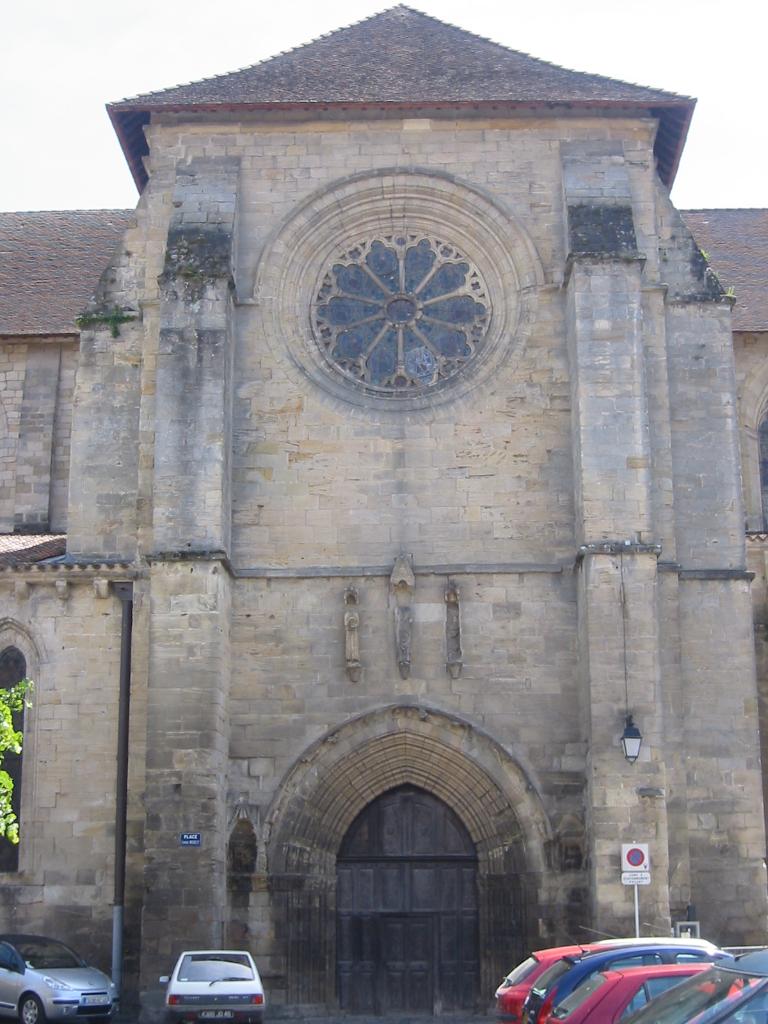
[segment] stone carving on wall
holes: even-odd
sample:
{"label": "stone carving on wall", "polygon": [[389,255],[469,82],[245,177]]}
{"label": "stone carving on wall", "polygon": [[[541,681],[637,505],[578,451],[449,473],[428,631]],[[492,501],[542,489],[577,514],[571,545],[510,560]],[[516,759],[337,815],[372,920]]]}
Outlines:
{"label": "stone carving on wall", "polygon": [[445,590],[446,615],[445,626],[446,648],[446,669],[451,678],[456,679],[461,675],[463,664],[463,657],[461,645],[460,598],[458,589],[453,581],[449,581]]}
{"label": "stone carving on wall", "polygon": [[415,588],[415,577],[412,564],[412,557],[402,552],[396,559],[390,581],[390,586],[394,607],[394,624],[397,664],[402,679],[406,679],[410,676],[413,617],[412,607]]}
{"label": "stone carving on wall", "polygon": [[356,683],[360,680],[362,667],[360,659],[359,642],[359,635],[360,619],[358,607],[359,600],[357,589],[350,587],[344,591],[344,605],[345,657],[347,674],[352,682]]}

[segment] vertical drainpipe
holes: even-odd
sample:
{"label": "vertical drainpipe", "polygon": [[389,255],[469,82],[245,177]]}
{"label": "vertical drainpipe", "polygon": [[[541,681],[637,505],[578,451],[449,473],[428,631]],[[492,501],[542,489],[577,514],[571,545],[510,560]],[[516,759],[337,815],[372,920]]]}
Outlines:
{"label": "vertical drainpipe", "polygon": [[119,1000],[122,994],[123,930],[125,890],[129,739],[131,652],[133,616],[133,584],[129,582],[118,582],[113,584],[113,591],[120,601],[122,608],[118,720],[115,819],[114,892],[112,930],[112,961],[111,972]]}

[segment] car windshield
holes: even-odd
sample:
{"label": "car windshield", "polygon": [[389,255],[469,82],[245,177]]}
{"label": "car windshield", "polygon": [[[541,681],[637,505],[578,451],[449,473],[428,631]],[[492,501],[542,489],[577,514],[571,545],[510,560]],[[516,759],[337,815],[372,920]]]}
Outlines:
{"label": "car windshield", "polygon": [[518,984],[531,974],[539,962],[536,958],[531,956],[518,965],[507,975],[502,983],[503,987],[510,987]]}
{"label": "car windshield", "polygon": [[16,948],[27,965],[34,969],[48,969],[77,968],[85,966],[84,961],[72,950],[64,944],[52,939],[33,937],[17,937],[10,940]]}
{"label": "car windshield", "polygon": [[605,984],[607,980],[603,974],[598,973],[588,978],[567,997],[553,1008],[552,1017],[560,1020],[566,1018],[598,989]]}
{"label": "car windshield", "polygon": [[188,954],[184,956],[178,971],[177,977],[180,982],[213,982],[226,980],[249,981],[254,979],[253,970],[247,957],[243,954],[231,953],[214,954],[208,953],[202,954]]}
{"label": "car windshield", "polygon": [[737,971],[715,967],[690,978],[666,992],[626,1019],[626,1024],[692,1024],[705,1024],[718,1011],[736,1001],[753,989],[754,997],[750,1000],[747,1010],[768,1008],[768,979],[762,976],[751,976]]}

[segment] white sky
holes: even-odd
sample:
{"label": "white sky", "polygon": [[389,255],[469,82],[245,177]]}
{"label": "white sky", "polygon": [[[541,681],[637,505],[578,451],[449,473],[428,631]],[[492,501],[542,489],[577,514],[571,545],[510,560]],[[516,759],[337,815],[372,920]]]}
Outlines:
{"label": "white sky", "polygon": [[[7,0],[0,15],[0,209],[14,210],[128,207],[135,205],[137,193],[103,105],[107,102],[238,69],[391,6],[390,0],[269,0],[132,0],[129,4],[95,0]],[[557,64],[697,97],[698,103],[672,197],[678,207],[768,207],[768,121],[766,109],[768,3],[764,0],[429,0],[411,0],[418,9],[503,44]]]}

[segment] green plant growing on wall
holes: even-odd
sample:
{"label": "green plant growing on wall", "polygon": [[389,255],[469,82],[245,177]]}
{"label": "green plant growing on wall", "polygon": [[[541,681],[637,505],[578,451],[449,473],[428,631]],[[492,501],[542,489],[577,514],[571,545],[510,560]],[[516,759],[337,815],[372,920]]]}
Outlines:
{"label": "green plant growing on wall", "polygon": [[102,325],[109,326],[113,338],[118,338],[120,325],[137,319],[136,315],[128,310],[115,307],[116,308],[90,312],[86,312],[76,317],[76,324],[80,330]]}
{"label": "green plant growing on wall", "polygon": [[14,784],[11,776],[2,766],[6,752],[20,753],[22,744],[22,731],[15,728],[14,716],[30,706],[27,696],[34,684],[29,680],[25,679],[6,689],[0,689],[0,835],[16,845],[19,841],[19,823],[12,807],[12,800]]}

